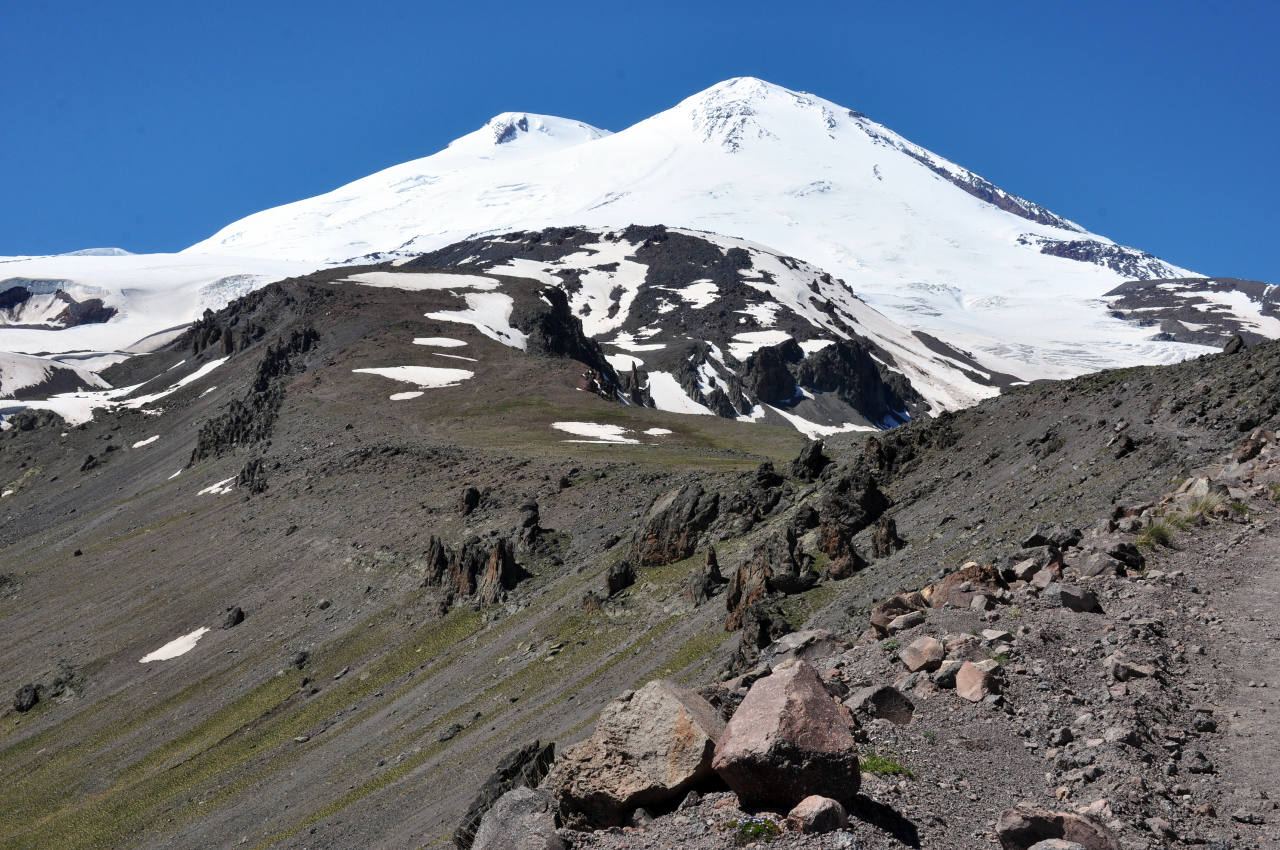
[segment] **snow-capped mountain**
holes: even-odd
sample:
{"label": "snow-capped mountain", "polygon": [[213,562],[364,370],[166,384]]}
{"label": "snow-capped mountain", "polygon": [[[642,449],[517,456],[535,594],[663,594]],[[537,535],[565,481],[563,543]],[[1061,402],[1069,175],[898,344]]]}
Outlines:
{"label": "snow-capped mountain", "polygon": [[752,78],[729,79],[615,135],[564,119],[507,112],[435,155],[390,168],[317,197],[260,212],[232,224],[187,251],[334,262],[381,252],[427,252],[471,236],[564,225],[620,227],[635,223],[685,227],[744,238],[811,263],[847,281],[859,295],[907,327],[923,329],[963,346],[992,367],[1028,378],[1069,374],[1118,365],[1179,359],[1201,350],[1149,339],[1150,331],[1107,315],[1101,296],[1126,280],[1197,276],[1135,249],[1125,248],[1008,192],[845,107]]}

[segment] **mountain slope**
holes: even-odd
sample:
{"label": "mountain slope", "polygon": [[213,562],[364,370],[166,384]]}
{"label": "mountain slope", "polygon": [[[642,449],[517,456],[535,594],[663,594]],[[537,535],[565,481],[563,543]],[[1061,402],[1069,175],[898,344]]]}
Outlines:
{"label": "mountain slope", "polygon": [[[805,443],[794,430],[610,403],[589,392],[587,361],[554,354],[557,307],[539,282],[493,273],[338,268],[267,286],[201,321],[174,343],[106,371],[113,385],[167,388],[159,402],[115,407],[77,429],[35,412],[18,416],[0,440],[0,682],[44,684],[41,702],[0,722],[1,847],[424,846],[448,836],[497,759],[533,739],[563,744],[580,737],[608,698],[658,676],[705,682],[742,647],[726,626],[725,592],[704,600],[688,592],[712,544],[727,576],[749,565],[762,544],[792,538],[796,557],[824,573],[811,588],[776,600],[787,623],[862,628],[864,605],[969,559],[1004,561],[1040,522],[1086,523],[1164,492],[1171,480],[1229,450],[1249,428],[1277,425],[1277,343],[1158,369],[1136,369],[1029,387],[875,437],[842,434],[829,440],[822,474],[790,463]],[[869,468],[885,496],[875,506],[907,547],[875,547],[879,529],[860,509]],[[653,531],[676,548],[662,558],[637,559]],[[660,523],[679,493],[704,509]],[[619,589],[608,580],[620,563],[633,564],[634,585]],[[933,839],[951,826],[930,820],[922,829]],[[897,795],[874,792],[877,805],[899,806]],[[951,781],[932,769],[921,782]]]}
{"label": "mountain slope", "polygon": [[474,235],[559,225],[667,224],[741,237],[806,260],[846,280],[858,294],[899,322],[935,333],[972,351],[989,366],[1028,377],[1073,374],[1106,366],[1176,360],[1201,350],[1148,339],[1149,331],[1109,316],[1098,299],[1124,280],[1194,276],[1142,252],[1119,246],[1000,188],[856,113],[822,98],[784,89],[753,78],[736,77],[611,136],[561,119],[528,116],[527,131],[513,130],[509,113],[437,154],[385,170],[323,195],[248,216],[187,250],[194,253],[222,252],[335,262],[379,252],[423,253]]}

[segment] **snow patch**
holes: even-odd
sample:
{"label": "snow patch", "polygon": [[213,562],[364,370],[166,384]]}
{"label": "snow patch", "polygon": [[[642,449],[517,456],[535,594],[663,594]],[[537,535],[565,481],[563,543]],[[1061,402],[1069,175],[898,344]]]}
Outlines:
{"label": "snow patch", "polygon": [[159,435],[155,435],[136,442],[132,444],[132,449],[138,449],[154,443],[160,439]]}
{"label": "snow patch", "polygon": [[501,293],[470,293],[464,296],[469,309],[456,311],[439,311],[426,314],[427,318],[470,325],[486,336],[509,347],[525,350],[527,346],[527,336],[510,325],[510,319],[514,304],[512,297]]}
{"label": "snow patch", "polygon": [[602,423],[563,421],[551,423],[551,427],[577,436],[592,438],[589,442],[598,442],[618,444],[636,444],[640,441],[626,436],[630,429],[617,425]]}
{"label": "snow patch", "polygon": [[236,476],[233,476],[208,486],[198,491],[196,495],[227,495],[235,489]]}
{"label": "snow patch", "polygon": [[402,401],[415,399],[424,395],[424,391],[407,391],[392,394],[388,397],[392,401]]}
{"label": "snow patch", "polygon": [[431,291],[461,289],[495,290],[500,283],[495,279],[479,275],[469,274],[394,272],[367,272],[353,275],[335,282],[338,283],[354,283],[372,287],[400,289],[410,291]]}
{"label": "snow patch", "polygon": [[211,630],[206,627],[202,627],[173,640],[141,658],[140,663],[168,660],[181,656],[192,650],[203,636]]}
{"label": "snow patch", "polygon": [[454,386],[473,377],[474,373],[468,370],[421,366],[394,366],[352,369],[353,373],[371,374],[429,389]]}
{"label": "snow patch", "polygon": [[450,348],[463,347],[468,344],[463,341],[455,339],[442,337],[418,337],[413,339],[413,344],[417,345]]}
{"label": "snow patch", "polygon": [[649,393],[658,409],[679,413],[705,415],[715,415],[711,410],[690,398],[673,375],[667,372],[656,371],[649,373]]}
{"label": "snow patch", "polygon": [[744,361],[760,348],[779,344],[791,338],[789,334],[779,330],[763,330],[765,331],[746,332],[738,334],[733,337],[734,341],[729,344],[729,353],[739,361]]}

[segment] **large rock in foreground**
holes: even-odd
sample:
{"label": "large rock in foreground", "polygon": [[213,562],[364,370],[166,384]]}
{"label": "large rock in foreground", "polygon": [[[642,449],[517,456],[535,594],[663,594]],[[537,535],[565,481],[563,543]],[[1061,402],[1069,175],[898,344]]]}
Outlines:
{"label": "large rock in foreground", "polygon": [[482,819],[472,846],[473,850],[568,850],[568,844],[556,834],[555,812],[556,806],[554,797],[548,792],[520,787],[508,792],[498,799]]}
{"label": "large rock in foreground", "polygon": [[811,795],[828,796],[849,807],[861,784],[856,746],[847,720],[823,685],[815,670],[803,661],[781,665],[772,674],[755,682],[731,719],[717,749],[712,766],[736,794],[744,807],[777,807],[786,812]]}
{"label": "large rock in foreground", "polygon": [[1003,850],[1028,850],[1039,842],[1049,839],[1057,839],[1075,843],[1088,850],[1120,850],[1120,844],[1112,833],[1103,826],[1084,816],[1072,813],[1021,806],[1001,813],[996,824],[996,833]]}
{"label": "large rock in foreground", "polygon": [[569,826],[600,828],[622,825],[634,809],[678,801],[691,787],[713,776],[711,759],[725,726],[718,713],[705,699],[666,680],[659,680],[615,701],[605,708],[591,737],[565,751],[543,786],[557,797],[562,815]]}

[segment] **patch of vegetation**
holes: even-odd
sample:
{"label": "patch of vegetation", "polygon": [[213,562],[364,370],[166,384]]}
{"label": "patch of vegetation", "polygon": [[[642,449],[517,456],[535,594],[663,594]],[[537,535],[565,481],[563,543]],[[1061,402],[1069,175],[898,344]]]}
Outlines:
{"label": "patch of vegetation", "polygon": [[1192,517],[1199,519],[1203,519],[1212,516],[1215,510],[1224,503],[1221,496],[1215,493],[1209,493],[1193,499],[1189,507],[1189,512]]}
{"label": "patch of vegetation", "polygon": [[907,778],[915,778],[915,773],[893,757],[879,754],[869,749],[860,759],[860,769],[865,772],[880,776],[891,776],[895,775]]}
{"label": "patch of vegetation", "polygon": [[1150,550],[1159,547],[1170,549],[1176,548],[1174,541],[1172,527],[1166,522],[1162,520],[1154,522],[1140,533],[1135,540],[1137,546]]}
{"label": "patch of vegetation", "polygon": [[882,641],[880,645],[883,650],[888,653],[896,652],[900,646],[900,641],[894,638],[890,638]]}
{"label": "patch of vegetation", "polygon": [[781,836],[781,828],[774,819],[763,816],[753,816],[733,820],[726,823],[720,827],[727,832],[736,845],[741,846],[754,842],[770,843]]}
{"label": "patch of vegetation", "polygon": [[999,653],[995,655],[994,654],[993,659],[998,665],[1002,667],[1006,665],[1009,659],[1008,655],[1004,653]]}
{"label": "patch of vegetation", "polygon": [[925,730],[922,734],[922,736],[927,742],[934,743],[937,739],[937,734],[929,730]]}
{"label": "patch of vegetation", "polygon": [[1023,613],[1020,607],[1017,604],[1009,606],[1006,610],[1005,615],[1010,618],[1017,619],[1022,617]]}

